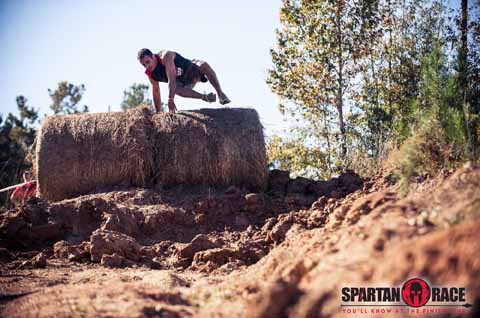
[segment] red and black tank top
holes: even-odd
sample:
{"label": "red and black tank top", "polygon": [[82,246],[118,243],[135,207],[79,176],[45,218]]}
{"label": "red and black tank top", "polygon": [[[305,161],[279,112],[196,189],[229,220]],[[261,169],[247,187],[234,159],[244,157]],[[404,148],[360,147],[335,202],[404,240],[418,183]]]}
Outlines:
{"label": "red and black tank top", "polygon": [[[192,64],[191,60],[187,59],[183,57],[177,52],[174,61],[176,68],[177,80],[182,81],[185,77],[186,74],[189,70]],[[152,78],[157,81],[162,82],[168,82],[168,77],[166,71],[166,69],[164,65],[160,63],[160,60],[158,54],[155,54],[154,57],[157,61],[157,65],[153,71],[147,69],[145,72],[149,78]]]}

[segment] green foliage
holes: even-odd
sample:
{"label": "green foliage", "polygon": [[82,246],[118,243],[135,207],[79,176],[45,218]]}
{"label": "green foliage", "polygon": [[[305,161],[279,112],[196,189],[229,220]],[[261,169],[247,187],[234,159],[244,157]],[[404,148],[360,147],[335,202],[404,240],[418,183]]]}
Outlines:
{"label": "green foliage", "polygon": [[83,105],[82,110],[79,110],[79,104],[85,91],[85,86],[82,84],[77,86],[73,84],[66,81],[61,81],[55,90],[48,89],[49,94],[52,100],[52,103],[50,107],[55,114],[73,114],[83,112],[88,112],[88,106]]}
{"label": "green foliage", "polygon": [[358,18],[358,9],[362,8],[367,13],[373,4],[359,5],[360,1],[311,1],[285,0],[281,9],[280,16],[281,28],[277,30],[277,47],[271,50],[272,61],[274,66],[269,72],[267,82],[273,92],[280,96],[283,100],[280,106],[280,111],[288,113],[294,117],[307,122],[316,131],[321,131],[322,135],[329,134],[331,139],[328,143],[338,142],[338,147],[332,147],[328,150],[335,157],[345,158],[346,152],[346,141],[344,115],[345,106],[350,98],[353,80],[357,71],[355,62],[362,53],[366,45],[364,36],[361,36],[361,24]]}
{"label": "green foliage", "polygon": [[131,108],[135,107],[139,105],[145,105],[152,106],[153,104],[151,99],[147,98],[149,90],[149,86],[144,84],[140,84],[134,83],[128,89],[124,91],[124,95],[123,100],[121,104],[121,108],[125,111]]}
{"label": "green foliage", "polygon": [[[299,164],[287,156],[276,156],[279,161],[284,160],[289,169],[303,171],[310,169],[334,172],[348,167],[366,173],[380,166],[394,149],[405,153],[396,170],[407,179],[416,174],[433,174],[433,167],[440,167],[480,156],[480,68],[480,27],[478,21],[479,3],[475,1],[468,14],[464,5],[461,12],[447,12],[445,0],[412,1],[394,0],[359,1],[355,0],[328,1],[285,0],[280,13],[281,28],[277,31],[277,45],[271,52],[274,67],[269,71],[267,82],[274,93],[280,97],[280,112],[300,122],[291,132],[296,135],[301,127],[300,138],[294,138],[285,145],[286,149],[315,149],[321,157],[317,162],[314,156],[303,154]],[[309,162],[322,163],[324,167],[306,166]],[[426,161],[429,155],[436,164],[431,165]],[[437,151],[429,142],[438,142]],[[448,155],[436,157],[438,151]]]}
{"label": "green foliage", "polygon": [[413,178],[418,176],[423,177],[432,176],[442,168],[446,167],[449,164],[450,150],[444,138],[442,129],[437,120],[431,119],[424,122],[419,130],[417,131],[402,144],[399,149],[393,152],[390,156],[387,165],[393,172],[399,184],[401,192],[406,193]]}
{"label": "green foliage", "polygon": [[461,106],[462,102],[459,92],[458,82],[454,81],[457,76],[449,72],[446,63],[446,57],[440,44],[438,42],[433,46],[433,51],[423,59],[421,70],[421,82],[418,96],[412,107],[416,119],[410,128],[411,135],[391,156],[388,164],[398,179],[402,189],[406,190],[414,176],[432,176],[441,169],[452,166],[457,162],[467,159],[468,151],[466,120]]}
{"label": "green foliage", "polygon": [[[0,113],[0,189],[16,183],[21,182],[21,172],[32,167],[32,163],[33,151],[32,147],[35,141],[36,131],[34,124],[38,121],[38,111],[27,105],[27,99],[23,96],[18,96],[16,100],[20,116],[17,117],[10,113],[7,116],[5,121]],[[8,201],[8,192],[0,193],[0,202],[2,206]]]}
{"label": "green foliage", "polygon": [[269,167],[272,168],[293,171],[293,176],[301,176],[311,178],[328,178],[332,174],[324,167],[328,167],[326,154],[316,147],[309,147],[305,145],[299,137],[286,140],[277,135],[273,135],[268,141],[267,150],[269,161]]}
{"label": "green foliage", "polygon": [[[20,95],[16,99],[19,116],[16,116],[10,113],[5,117],[0,114],[0,189],[5,187],[21,182],[21,176],[24,171],[32,168],[34,157],[34,146],[37,130],[36,124],[38,123],[39,113],[34,107],[29,107],[27,99]],[[55,90],[47,89],[52,100],[51,108],[54,114],[69,114],[80,113],[79,104],[85,91],[84,85],[77,86],[62,80]],[[5,205],[8,201],[8,192],[0,194],[0,204]],[[84,105],[82,111],[87,113],[88,107]]]}

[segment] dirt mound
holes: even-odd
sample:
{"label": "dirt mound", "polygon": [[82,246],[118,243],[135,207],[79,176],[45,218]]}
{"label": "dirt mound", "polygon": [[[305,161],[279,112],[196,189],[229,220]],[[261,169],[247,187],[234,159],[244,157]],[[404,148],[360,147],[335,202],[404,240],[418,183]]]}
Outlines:
{"label": "dirt mound", "polygon": [[[267,193],[247,193],[233,187],[220,192],[191,192],[130,190],[91,195],[51,204],[38,200],[29,202],[20,209],[3,215],[1,221],[2,249],[0,255],[3,266],[1,281],[5,315],[9,317],[51,316],[66,317],[82,314],[88,317],[327,317],[363,316],[346,311],[363,307],[341,307],[343,286],[400,286],[409,278],[422,277],[434,286],[459,286],[467,288],[466,302],[474,307],[449,307],[431,316],[477,316],[480,309],[480,266],[477,255],[480,250],[478,228],[480,224],[480,168],[470,164],[431,183],[423,192],[401,199],[387,177],[380,176],[364,182],[351,172],[329,181],[317,182],[303,178],[291,179],[282,171],[271,171]],[[377,317],[398,317],[398,313],[382,312]],[[416,312],[402,311],[402,316],[419,316]]]}

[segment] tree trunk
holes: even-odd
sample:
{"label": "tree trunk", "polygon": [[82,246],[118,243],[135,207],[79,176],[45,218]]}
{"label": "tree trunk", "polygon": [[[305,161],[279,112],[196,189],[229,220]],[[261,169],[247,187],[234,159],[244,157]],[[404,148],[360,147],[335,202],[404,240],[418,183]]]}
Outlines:
{"label": "tree trunk", "polygon": [[460,36],[461,46],[459,54],[459,65],[460,81],[465,121],[465,131],[467,138],[467,142],[469,154],[472,155],[473,151],[473,146],[472,142],[473,140],[470,129],[470,115],[474,113],[474,110],[472,109],[473,103],[469,109],[467,101],[468,101],[468,62],[467,58],[468,54],[468,0],[461,0],[461,6],[460,29],[461,34]]}
{"label": "tree trunk", "polygon": [[343,162],[346,155],[346,142],[345,129],[343,117],[343,65],[344,63],[342,53],[343,47],[343,43],[341,25],[342,5],[338,5],[336,12],[336,25],[337,29],[338,49],[337,55],[338,61],[338,89],[336,101],[336,105],[338,113],[339,126],[341,137],[341,147],[340,156]]}

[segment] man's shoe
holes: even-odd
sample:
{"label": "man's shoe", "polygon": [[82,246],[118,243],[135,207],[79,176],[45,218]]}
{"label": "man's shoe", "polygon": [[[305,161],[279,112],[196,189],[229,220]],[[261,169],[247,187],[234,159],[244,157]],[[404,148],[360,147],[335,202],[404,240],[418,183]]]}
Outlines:
{"label": "man's shoe", "polygon": [[230,103],[232,101],[226,96],[225,95],[223,99],[219,97],[219,102],[222,106],[223,105]]}
{"label": "man's shoe", "polygon": [[210,93],[208,94],[204,93],[202,99],[204,101],[211,103],[216,101],[216,94],[212,93]]}

